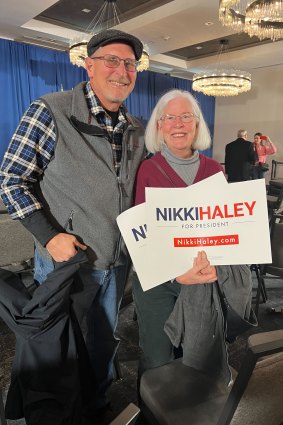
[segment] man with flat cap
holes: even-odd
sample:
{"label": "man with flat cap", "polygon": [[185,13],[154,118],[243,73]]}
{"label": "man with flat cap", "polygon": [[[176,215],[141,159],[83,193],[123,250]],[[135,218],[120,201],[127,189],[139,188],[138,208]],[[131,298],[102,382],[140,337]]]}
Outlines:
{"label": "man with flat cap", "polygon": [[72,91],[48,94],[33,102],[23,117],[10,143],[2,164],[0,178],[2,198],[12,218],[17,219],[33,234],[35,241],[35,278],[38,283],[44,282],[48,273],[54,269],[54,263],[68,261],[80,248],[87,253],[88,262],[81,266],[74,290],[74,308],[80,322],[86,315],[87,330],[86,344],[98,384],[98,395],[95,408],[102,409],[109,404],[105,393],[112,381],[113,371],[113,360],[118,344],[114,334],[117,323],[118,312],[128,271],[128,255],[116,223],[116,217],[123,211],[132,206],[133,192],[136,171],[144,155],[143,128],[138,120],[128,113],[122,103],[132,91],[136,80],[136,69],[144,47],[138,38],[121,31],[110,29],[94,35],[87,44],[88,56],[85,61],[89,81],[78,84]]}

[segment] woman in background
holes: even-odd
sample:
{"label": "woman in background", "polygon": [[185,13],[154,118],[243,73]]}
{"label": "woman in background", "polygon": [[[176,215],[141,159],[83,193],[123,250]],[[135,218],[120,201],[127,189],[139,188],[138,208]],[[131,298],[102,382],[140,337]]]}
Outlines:
{"label": "woman in background", "polygon": [[262,133],[258,132],[254,134],[254,145],[258,156],[258,160],[256,163],[254,167],[254,179],[264,178],[265,175],[268,169],[268,164],[266,164],[266,161],[267,155],[271,155],[277,152],[277,147],[273,144],[268,136],[263,136]]}

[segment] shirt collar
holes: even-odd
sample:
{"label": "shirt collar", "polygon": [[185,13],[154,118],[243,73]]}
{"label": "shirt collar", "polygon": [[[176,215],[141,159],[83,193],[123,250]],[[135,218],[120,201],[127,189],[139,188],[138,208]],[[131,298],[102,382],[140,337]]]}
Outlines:
{"label": "shirt collar", "polygon": [[[91,86],[90,81],[88,81],[85,86],[85,94],[88,106],[92,115],[97,117],[98,115],[102,114],[105,116],[106,112],[98,98],[95,94]],[[119,109],[119,113],[118,120],[121,121],[127,121],[126,115],[127,111],[127,108],[122,104]]]}

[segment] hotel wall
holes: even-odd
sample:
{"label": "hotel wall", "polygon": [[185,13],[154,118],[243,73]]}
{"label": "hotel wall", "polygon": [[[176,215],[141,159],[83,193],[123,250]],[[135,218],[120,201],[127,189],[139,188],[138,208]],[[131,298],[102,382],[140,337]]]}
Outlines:
{"label": "hotel wall", "polygon": [[213,157],[220,162],[224,162],[225,148],[226,144],[236,139],[238,129],[242,128],[248,130],[248,139],[252,141],[255,132],[260,132],[269,136],[278,149],[277,153],[269,157],[268,163],[273,159],[283,162],[283,65],[273,67],[269,67],[255,70],[251,70],[252,78],[252,88],[250,92],[233,97],[223,98],[220,97],[216,98],[215,118],[215,123],[213,143]]}

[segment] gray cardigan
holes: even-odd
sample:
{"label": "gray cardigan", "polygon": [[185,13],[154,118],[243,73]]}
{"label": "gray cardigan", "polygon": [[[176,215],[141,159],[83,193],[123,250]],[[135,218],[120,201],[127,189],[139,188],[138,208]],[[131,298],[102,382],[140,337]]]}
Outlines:
{"label": "gray cardigan", "polygon": [[[195,368],[224,381],[228,385],[231,380],[231,375],[228,363],[228,357],[225,336],[225,323],[217,288],[216,284],[199,284],[197,285],[182,285],[181,291],[176,303],[173,311],[167,321],[164,329],[171,341],[173,345],[177,347],[182,343],[183,351],[183,363],[187,365]],[[249,267],[245,265],[236,265],[232,266],[216,266],[219,286],[229,303],[240,316],[248,321],[251,321],[251,325],[256,326],[257,322],[251,308],[252,290],[252,284],[251,273]]]}

